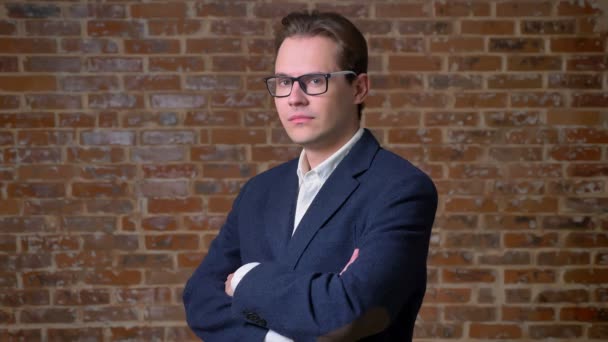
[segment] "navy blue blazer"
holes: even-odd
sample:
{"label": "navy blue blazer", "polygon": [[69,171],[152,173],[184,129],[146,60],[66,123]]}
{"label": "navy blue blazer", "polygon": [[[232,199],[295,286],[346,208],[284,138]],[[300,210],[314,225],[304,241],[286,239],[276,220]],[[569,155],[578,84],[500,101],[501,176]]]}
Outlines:
{"label": "navy blue blazer", "polygon": [[[414,323],[426,289],[426,263],[431,229],[437,206],[437,193],[432,181],[427,175],[399,156],[381,148],[371,133],[367,130],[330,176],[311,204],[292,237],[293,223],[298,189],[297,158],[252,178],[242,188],[224,225],[211,245],[207,255],[186,284],[183,296],[188,324],[195,333],[207,342],[222,341],[263,341],[269,328],[296,341],[310,341],[353,322],[370,310],[383,309],[391,320],[382,332],[369,337],[364,341],[408,341],[412,339]],[[232,299],[224,293],[226,276],[248,262],[262,263],[246,275],[239,284]],[[340,273],[357,247],[360,255],[341,276]]]}

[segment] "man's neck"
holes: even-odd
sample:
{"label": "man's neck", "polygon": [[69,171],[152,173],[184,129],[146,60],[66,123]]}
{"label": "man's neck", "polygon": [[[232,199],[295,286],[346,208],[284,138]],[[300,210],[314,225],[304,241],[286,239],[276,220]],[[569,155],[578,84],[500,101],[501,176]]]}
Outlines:
{"label": "man's neck", "polygon": [[315,148],[315,146],[308,146],[304,147],[305,157],[307,161],[310,168],[309,170],[313,169],[324,161],[330,157],[335,153],[351,139],[359,129],[359,127],[355,127],[357,128],[350,134],[339,140],[334,143],[331,147],[319,148]]}

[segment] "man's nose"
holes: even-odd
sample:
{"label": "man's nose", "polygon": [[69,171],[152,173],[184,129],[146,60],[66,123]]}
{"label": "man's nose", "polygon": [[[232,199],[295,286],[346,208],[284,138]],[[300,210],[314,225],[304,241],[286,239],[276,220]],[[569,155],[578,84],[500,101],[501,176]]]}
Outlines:
{"label": "man's nose", "polygon": [[299,82],[294,82],[291,92],[288,98],[288,102],[290,106],[302,105],[307,103],[307,99],[306,95],[304,91],[301,87]]}

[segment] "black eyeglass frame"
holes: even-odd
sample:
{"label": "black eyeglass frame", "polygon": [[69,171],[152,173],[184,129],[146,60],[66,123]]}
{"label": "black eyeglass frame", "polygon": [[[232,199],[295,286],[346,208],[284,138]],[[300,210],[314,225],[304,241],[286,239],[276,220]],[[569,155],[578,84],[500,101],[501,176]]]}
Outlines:
{"label": "black eyeglass frame", "polygon": [[[357,76],[356,72],[349,70],[342,71],[338,71],[329,73],[314,73],[304,74],[300,76],[296,77],[291,77],[283,75],[275,75],[267,77],[263,79],[266,85],[267,89],[271,96],[278,98],[282,98],[290,96],[293,89],[294,82],[297,82],[304,93],[310,96],[314,96],[323,94],[327,92],[329,87],[329,80],[332,76],[337,75],[352,75]],[[306,84],[300,80],[303,78],[311,76],[321,76],[325,78],[325,90],[319,93],[311,94],[308,93]],[[281,95],[279,96],[272,93],[271,87],[268,81],[277,78],[282,78],[291,80],[291,87],[289,93],[285,95]]]}

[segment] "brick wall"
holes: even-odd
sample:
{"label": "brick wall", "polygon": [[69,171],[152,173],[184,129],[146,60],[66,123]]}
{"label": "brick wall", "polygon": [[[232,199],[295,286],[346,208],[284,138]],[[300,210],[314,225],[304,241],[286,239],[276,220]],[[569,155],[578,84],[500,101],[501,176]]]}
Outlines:
{"label": "brick wall", "polygon": [[309,8],[339,11],[357,21],[369,40],[373,89],[363,120],[386,146],[430,173],[441,193],[429,260],[429,287],[415,332],[417,340],[531,340],[551,337],[570,341],[607,340],[608,331],[608,1],[559,0],[535,1],[338,1],[334,2],[208,1],[141,2],[124,0],[99,3],[79,1],[1,1],[0,17],[0,341],[66,341],[185,340],[193,337],[185,326],[181,298],[182,285],[206,252],[240,186],[250,177],[299,153],[285,136],[260,78],[272,70],[272,30],[280,16],[291,10]]}

